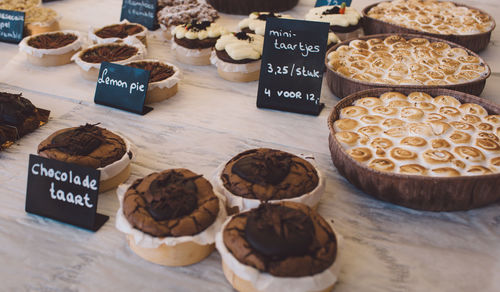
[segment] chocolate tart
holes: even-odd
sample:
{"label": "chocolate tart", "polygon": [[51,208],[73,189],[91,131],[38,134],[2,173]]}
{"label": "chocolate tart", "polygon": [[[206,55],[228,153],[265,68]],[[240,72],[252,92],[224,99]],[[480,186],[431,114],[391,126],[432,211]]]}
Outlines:
{"label": "chocolate tart", "polygon": [[207,0],[207,3],[213,6],[217,10],[224,13],[232,14],[247,15],[255,11],[260,11],[279,12],[289,10],[296,6],[299,0]]}
{"label": "chocolate tart", "polygon": [[104,192],[114,188],[128,178],[130,174],[130,162],[134,156],[129,142],[120,136],[106,129],[100,127],[96,125],[87,124],[77,127],[62,129],[55,132],[40,143],[37,151],[40,156],[69,163],[73,163],[84,166],[94,168],[101,171],[99,192]]}
{"label": "chocolate tart", "polygon": [[179,25],[190,23],[194,21],[204,22],[202,21],[214,22],[219,16],[216,10],[211,5],[204,3],[200,3],[197,1],[174,1],[171,6],[166,6],[157,13],[157,18],[165,38],[170,39],[172,38],[172,29]]}
{"label": "chocolate tart", "polygon": [[[392,87],[394,88],[381,88],[357,92],[341,100],[332,111],[328,119],[328,124],[330,129],[329,144],[332,160],[338,171],[354,185],[366,193],[378,199],[413,209],[432,211],[452,211],[467,210],[484,206],[500,200],[498,189],[500,178],[500,173],[469,176],[443,177],[404,174],[381,171],[369,167],[350,156],[339,141],[335,138],[337,133],[334,126],[340,115],[341,110],[352,105],[356,100],[366,97],[380,96],[384,93],[394,91],[408,95],[416,90],[411,88]],[[486,100],[464,93],[446,89],[435,88],[433,89],[421,89],[417,90],[433,96],[452,96],[462,103],[472,103],[480,105],[491,115],[499,115],[500,107]]]}
{"label": "chocolate tart", "polygon": [[35,107],[30,101],[22,96],[22,94],[15,94],[4,92],[0,92],[0,150],[12,145],[16,140],[29,133],[32,132],[48,122],[50,111]]}
{"label": "chocolate tart", "polygon": [[52,32],[40,34],[24,38],[19,45],[19,50],[26,53],[28,61],[33,64],[39,66],[59,66],[71,63],[71,57],[82,48],[82,39],[79,33],[75,31],[58,31],[56,32]]}
{"label": "chocolate tart", "polygon": [[339,270],[338,263],[338,239],[330,224],[311,208],[302,204],[290,202],[282,202],[275,204],[262,204],[258,208],[235,215],[227,220],[216,239],[216,246],[222,258],[223,271],[227,279],[237,291],[331,291],[336,281]]}
{"label": "chocolate tart", "polygon": [[[229,81],[238,82],[248,82],[255,81],[259,79],[264,38],[262,36],[253,34],[248,34],[244,32],[238,32],[240,33],[227,34],[220,37],[216,44],[210,60],[212,64],[216,66],[219,76]],[[252,48],[243,54],[239,49],[241,45]],[[228,51],[227,44],[239,44],[239,46],[230,46]]]}
{"label": "chocolate tart", "polygon": [[193,65],[210,65],[210,55],[217,41],[221,35],[228,33],[226,29],[219,25],[208,21],[199,22],[194,20],[190,23],[177,26],[173,29],[174,41],[171,48],[175,51],[177,60],[183,63]]}
{"label": "chocolate tart", "polygon": [[242,152],[234,157],[218,171],[216,179],[216,189],[225,195],[228,209],[230,213],[239,212],[257,207],[263,201],[269,202],[288,201],[300,202],[313,207],[317,206],[324,190],[324,180],[321,174],[308,160],[312,160],[312,157],[305,157],[305,159],[283,151],[265,148],[259,148]]}
{"label": "chocolate tart", "polygon": [[[371,35],[345,41],[338,44],[333,47],[327,52],[325,62],[327,70],[326,75],[328,85],[332,93],[341,98],[359,91],[376,88],[389,88],[398,87],[410,89],[414,91],[437,88],[443,88],[455,90],[474,95],[480,95],[484,88],[487,78],[490,76],[491,72],[489,67],[480,56],[468,49],[448,41],[423,35],[401,34],[380,34],[378,35]],[[466,52],[468,57],[478,60],[478,65],[485,68],[483,73],[477,78],[471,81],[464,82],[453,84],[431,85],[414,84],[410,85],[402,84],[388,84],[363,81],[347,77],[343,74],[336,72],[329,63],[329,55],[334,52],[340,47],[347,46],[352,42],[363,41],[367,41],[373,39],[379,39],[384,40],[387,38],[396,40],[402,38],[407,40],[416,39],[429,41],[431,43],[439,43],[450,48]],[[388,59],[394,63],[401,63],[400,60]],[[364,74],[357,74],[363,78],[371,75]],[[417,83],[416,79],[405,79]],[[368,52],[373,55],[373,52]],[[436,65],[440,65],[438,62]]]}
{"label": "chocolate tart", "polygon": [[90,81],[97,81],[99,76],[100,65],[103,61],[119,64],[124,64],[133,61],[143,59],[146,54],[146,50],[143,44],[138,41],[132,41],[132,45],[125,42],[121,43],[97,44],[87,48],[74,55],[72,58],[79,67],[81,73],[84,78]]}
{"label": "chocolate tart", "polygon": [[150,76],[145,103],[148,104],[162,101],[175,95],[178,90],[178,83],[180,80],[180,70],[175,65],[155,60],[145,59],[143,60],[135,61],[124,64],[124,65],[150,71]]}
{"label": "chocolate tart", "polygon": [[100,44],[108,43],[121,42],[126,39],[131,38],[136,38],[141,41],[145,45],[147,45],[147,40],[146,36],[148,31],[147,28],[140,24],[136,23],[131,23],[125,20],[117,24],[108,25],[100,28],[91,28],[89,31],[89,38],[93,43]]}
{"label": "chocolate tart", "polygon": [[363,23],[363,27],[366,35],[391,33],[414,34],[419,34],[442,39],[458,44],[471,50],[477,53],[478,52],[483,50],[487,47],[490,40],[492,31],[496,28],[496,24],[492,16],[481,10],[470,6],[453,2],[457,7],[464,7],[476,10],[485,15],[489,16],[493,24],[489,30],[485,32],[467,35],[432,33],[413,29],[384,21],[368,16],[370,10],[383,2],[379,2],[368,6],[361,11],[364,18]]}
{"label": "chocolate tart", "polygon": [[200,175],[194,173],[186,169],[172,169],[154,173],[137,180],[124,192],[123,199],[119,191],[121,207],[117,215],[117,228],[127,234],[128,242],[132,250],[141,257],[153,263],[170,266],[179,266],[190,265],[200,261],[209,255],[214,249],[215,234],[226,217],[224,209],[213,191],[210,183]]}

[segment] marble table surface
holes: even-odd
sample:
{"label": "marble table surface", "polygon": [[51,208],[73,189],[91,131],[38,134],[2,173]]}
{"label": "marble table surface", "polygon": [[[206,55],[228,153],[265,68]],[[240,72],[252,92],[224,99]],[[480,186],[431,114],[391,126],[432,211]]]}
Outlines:
{"label": "marble table surface", "polygon": [[[321,98],[326,107],[318,117],[255,108],[257,83],[237,84],[221,80],[212,66],[200,67],[178,64],[170,51],[169,44],[156,32],[148,36],[149,47],[148,56],[174,62],[184,71],[178,95],[154,106],[154,110],[145,117],[93,104],[95,84],[81,79],[75,64],[54,68],[41,68],[29,65],[15,45],[0,43],[0,91],[20,92],[38,106],[52,110],[50,122],[32,134],[28,135],[0,154],[0,253],[2,261],[0,273],[3,291],[232,291],[223,275],[219,255],[215,252],[202,262],[188,267],[170,268],[148,263],[137,256],[128,248],[124,235],[115,228],[115,215],[119,205],[113,190],[99,196],[98,212],[111,216],[109,220],[98,232],[94,233],[24,212],[28,156],[35,152],[39,142],[56,130],[85,123],[101,123],[104,127],[121,133],[138,146],[140,152],[132,165],[132,174],[128,182],[153,172],[176,167],[185,167],[210,178],[218,166],[243,150],[258,147],[276,148],[298,154],[314,154],[319,169],[327,176],[326,190],[318,209],[323,216],[333,219],[335,227],[345,238],[342,250],[343,266],[335,292],[366,291],[394,292],[413,291],[478,291],[487,292],[500,291],[500,203],[467,212],[438,213],[415,211],[378,201],[358,190],[341,176],[331,162],[329,154],[327,116],[338,100],[324,85]],[[105,25],[119,20],[121,1],[117,0],[66,0],[46,3],[62,14],[61,27],[86,32],[90,25]],[[500,103],[500,30],[496,29],[488,49],[480,54],[491,67],[493,73],[481,97]],[[495,0],[470,0],[467,4],[481,8],[500,21],[500,7]],[[303,0],[289,13],[300,19],[315,2],[311,0]],[[220,22],[234,30],[241,16],[222,15]],[[375,1],[354,0],[353,6],[360,9]]]}

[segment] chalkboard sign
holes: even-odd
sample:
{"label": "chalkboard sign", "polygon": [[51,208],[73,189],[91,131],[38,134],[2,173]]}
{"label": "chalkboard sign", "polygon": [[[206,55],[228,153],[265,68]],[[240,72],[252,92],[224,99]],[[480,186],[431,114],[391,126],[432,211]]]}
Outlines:
{"label": "chalkboard sign", "polygon": [[273,18],[267,18],[266,27],[257,101],[257,108],[269,108],[313,115],[318,115],[323,107],[320,102],[320,98],[324,67],[324,60],[326,51],[329,23]]}
{"label": "chalkboard sign", "polygon": [[341,5],[343,2],[346,3],[346,6],[350,6],[352,1],[353,0],[317,0],[315,6],[316,7],[324,6],[337,5]]}
{"label": "chalkboard sign", "polygon": [[23,38],[25,16],[24,12],[5,10],[0,9],[0,41],[4,42],[15,43],[19,43]]}
{"label": "chalkboard sign", "polygon": [[148,28],[148,29],[153,30],[157,28],[156,14],[157,12],[157,0],[123,0],[120,21],[125,19],[131,22],[141,24]]}
{"label": "chalkboard sign", "polygon": [[30,155],[28,172],[28,176],[25,211],[28,212],[50,218],[94,231],[97,231],[110,217],[96,213],[97,209],[100,174],[98,170],[91,168],[46,158],[35,155]]}
{"label": "chalkboard sign", "polygon": [[152,108],[144,106],[148,85],[150,75],[150,71],[126,66],[107,62],[103,62],[101,65],[95,93],[94,103],[109,106],[143,115],[152,110]]}

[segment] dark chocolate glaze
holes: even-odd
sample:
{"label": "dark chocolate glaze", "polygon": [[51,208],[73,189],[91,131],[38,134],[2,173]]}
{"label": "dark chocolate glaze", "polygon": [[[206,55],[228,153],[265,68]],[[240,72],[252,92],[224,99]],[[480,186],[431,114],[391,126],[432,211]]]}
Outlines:
{"label": "dark chocolate glaze", "polygon": [[310,217],[298,210],[284,206],[278,205],[262,204],[248,216],[245,232],[245,236],[247,240],[254,249],[265,256],[275,259],[281,259],[290,256],[302,256],[307,253],[308,247],[312,243],[314,234],[314,227]]}
{"label": "dark chocolate glaze", "polygon": [[285,152],[275,151],[270,151],[268,152],[256,152],[255,155],[244,157],[235,163],[232,168],[232,172],[244,179],[253,183],[264,185],[269,184],[278,184],[290,173],[291,159],[291,155]]}
{"label": "dark chocolate glaze", "polygon": [[49,145],[41,149],[40,151],[46,151],[44,150],[55,148],[70,155],[78,155],[83,156],[88,155],[104,143],[105,143],[105,139],[102,134],[103,129],[96,126],[96,125],[87,124],[69,131],[63,132],[54,137]]}

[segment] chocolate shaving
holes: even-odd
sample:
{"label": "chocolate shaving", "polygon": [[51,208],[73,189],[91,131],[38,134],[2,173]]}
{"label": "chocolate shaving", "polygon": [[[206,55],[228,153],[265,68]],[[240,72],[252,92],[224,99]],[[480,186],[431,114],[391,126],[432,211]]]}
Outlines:
{"label": "chocolate shaving", "polygon": [[87,124],[71,130],[63,132],[53,138],[50,144],[38,150],[39,153],[49,149],[55,148],[70,155],[87,156],[104,143],[106,143],[106,139],[103,137],[102,130],[104,129],[91,124]]}
{"label": "chocolate shaving", "polygon": [[292,161],[291,155],[287,153],[279,151],[270,151],[266,152],[257,152],[253,154],[242,158],[233,165],[232,172],[244,179],[253,183],[264,185],[269,184],[276,185],[283,181],[288,174],[289,174]]}
{"label": "chocolate shaving", "polygon": [[257,19],[265,21],[269,18],[278,18],[282,16],[280,14],[276,14],[273,12],[269,12],[271,13],[263,13],[258,15]]}
{"label": "chocolate shaving", "polygon": [[81,56],[82,60],[89,63],[101,63],[105,61],[110,62],[114,62],[128,59],[134,55],[138,53],[138,48],[126,45],[120,45],[112,44],[110,45],[100,46],[86,50]]}
{"label": "chocolate shaving", "polygon": [[237,32],[239,33],[234,33],[234,35],[237,39],[242,40],[248,40],[249,42],[253,41],[253,37],[252,39],[247,33],[243,32]]}
{"label": "chocolate shaving", "polygon": [[49,34],[44,34],[33,37],[28,40],[28,45],[35,48],[40,49],[54,49],[64,47],[76,41],[78,36],[72,34],[58,33],[51,33]]}
{"label": "chocolate shaving", "polygon": [[156,82],[164,80],[174,75],[175,71],[174,67],[167,65],[165,65],[159,62],[153,62],[137,61],[139,62],[134,62],[127,65],[128,66],[141,69],[148,70],[151,72],[149,82]]}
{"label": "chocolate shaving", "polygon": [[113,25],[107,26],[96,31],[95,34],[96,35],[101,38],[110,38],[115,37],[123,39],[123,38],[140,33],[144,31],[144,28],[138,25],[134,24],[117,24]]}
{"label": "chocolate shaving", "polygon": [[340,14],[340,7],[336,6],[333,7],[333,8],[323,11],[322,15],[329,15],[336,14]]}
{"label": "chocolate shaving", "polygon": [[200,22],[196,20],[192,20],[190,23],[185,25],[185,28],[191,31],[197,32],[205,30],[213,23],[209,21],[202,21]]}

